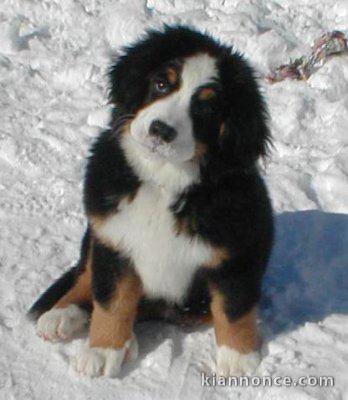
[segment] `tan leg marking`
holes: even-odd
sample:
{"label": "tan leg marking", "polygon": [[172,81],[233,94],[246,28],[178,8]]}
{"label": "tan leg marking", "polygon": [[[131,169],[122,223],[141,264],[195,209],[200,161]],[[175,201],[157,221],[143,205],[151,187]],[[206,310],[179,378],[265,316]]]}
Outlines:
{"label": "tan leg marking", "polygon": [[256,326],[256,309],[254,308],[249,312],[237,320],[235,321],[230,321],[227,316],[224,310],[224,296],[216,289],[212,289],[211,292],[212,298],[211,307],[217,344],[219,346],[227,346],[234,349],[240,353],[245,354],[255,351],[258,347],[258,338]]}
{"label": "tan leg marking", "polygon": [[87,304],[91,304],[92,300],[91,285],[91,245],[88,253],[86,266],[84,271],[79,275],[75,284],[55,305],[54,308],[64,308],[72,304],[80,305]]}
{"label": "tan leg marking", "polygon": [[138,304],[142,294],[142,286],[139,277],[132,273],[126,275],[117,283],[114,295],[106,309],[95,300],[90,329],[90,347],[118,348],[122,348],[131,337],[133,332],[133,327],[137,312]]}

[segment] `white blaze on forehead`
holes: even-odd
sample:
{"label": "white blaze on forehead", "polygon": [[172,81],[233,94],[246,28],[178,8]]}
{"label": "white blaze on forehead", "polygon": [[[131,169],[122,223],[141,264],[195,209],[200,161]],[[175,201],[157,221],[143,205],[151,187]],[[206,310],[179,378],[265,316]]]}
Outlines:
{"label": "white blaze on forehead", "polygon": [[218,76],[218,73],[216,63],[216,59],[207,54],[199,54],[185,59],[182,71],[181,78],[181,86],[179,92],[188,95],[190,99],[194,92],[201,86],[209,83]]}
{"label": "white blaze on forehead", "polygon": [[[147,180],[163,181],[160,176],[167,176],[167,171],[176,171],[175,175],[177,179],[166,179],[165,186],[182,187],[184,183],[188,184],[197,179],[196,167],[190,163],[195,154],[195,141],[193,129],[193,123],[190,112],[191,100],[198,88],[210,83],[218,76],[218,72],[215,58],[205,53],[200,53],[184,59],[180,76],[180,85],[178,89],[164,97],[157,100],[140,110],[130,125],[130,137],[123,138],[123,144],[128,160],[142,179]],[[154,136],[149,134],[151,123],[158,119],[176,130],[177,134],[175,139],[171,143],[160,142]]]}

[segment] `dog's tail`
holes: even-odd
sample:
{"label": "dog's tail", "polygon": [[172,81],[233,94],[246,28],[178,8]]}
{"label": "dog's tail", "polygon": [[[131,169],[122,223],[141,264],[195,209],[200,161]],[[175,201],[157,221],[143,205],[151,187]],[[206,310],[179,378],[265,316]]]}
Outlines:
{"label": "dog's tail", "polygon": [[87,256],[90,243],[90,228],[88,227],[85,233],[81,244],[80,255],[80,259],[76,265],[66,272],[51,285],[37,300],[30,308],[27,315],[32,320],[36,320],[45,312],[52,308],[74,285],[79,275],[84,271],[87,261],[88,256]]}

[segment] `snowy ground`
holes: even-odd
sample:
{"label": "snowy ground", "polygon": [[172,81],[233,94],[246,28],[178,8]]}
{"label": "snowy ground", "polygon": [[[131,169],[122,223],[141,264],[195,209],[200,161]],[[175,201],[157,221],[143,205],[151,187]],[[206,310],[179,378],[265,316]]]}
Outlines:
{"label": "snowy ground", "polygon": [[324,399],[348,399],[348,135],[348,55],[333,59],[306,82],[290,81],[264,87],[271,111],[275,149],[264,170],[277,216],[277,241],[265,283],[265,293],[260,313],[264,335],[263,361],[256,374],[278,376],[335,376],[335,387],[209,388],[201,386],[201,371],[209,372],[214,358],[212,329],[188,332],[163,324],[142,324],[137,329],[140,345],[140,358],[133,364],[125,367],[120,378],[92,380],[78,376],[69,369],[69,358],[84,339],[80,338],[69,344],[47,344],[35,336],[34,329],[23,317],[28,307],[41,291],[77,259],[80,238],[85,224],[81,206],[81,182],[88,146],[107,120],[105,70],[111,53],[140,34],[146,26],[158,26],[161,22],[190,23],[234,44],[248,56],[262,77],[275,65],[307,52],[312,41],[328,29],[348,30],[348,4],[346,0],[123,0],[2,0],[0,6],[0,377],[0,399],[198,399]]}

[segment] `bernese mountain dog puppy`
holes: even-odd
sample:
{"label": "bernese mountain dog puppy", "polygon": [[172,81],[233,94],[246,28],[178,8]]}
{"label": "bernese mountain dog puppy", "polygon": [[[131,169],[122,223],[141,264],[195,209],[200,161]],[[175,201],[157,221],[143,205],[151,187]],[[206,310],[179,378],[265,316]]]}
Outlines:
{"label": "bernese mountain dog puppy", "polygon": [[267,110],[252,69],[240,53],[204,34],[185,26],[166,26],[160,30],[149,30],[144,38],[124,50],[109,70],[111,103],[115,106],[109,129],[101,133],[91,148],[84,181],[84,205],[89,225],[82,241],[80,261],[52,285],[31,308],[30,315],[37,317],[37,334],[47,340],[69,339],[89,323],[89,342],[74,361],[75,370],[89,376],[117,376],[124,360],[136,358],[137,344],[133,331],[135,322],[146,319],[160,318],[181,324],[213,323],[217,343],[216,372],[225,376],[253,371],[259,363],[259,339],[256,326],[256,307],[260,297],[262,277],[271,251],[273,235],[273,221],[270,200],[256,164],[258,159],[266,154],[270,138],[267,122]]}

